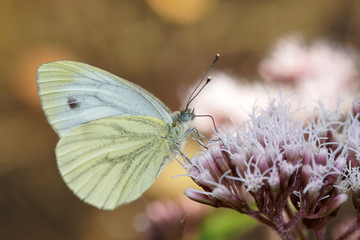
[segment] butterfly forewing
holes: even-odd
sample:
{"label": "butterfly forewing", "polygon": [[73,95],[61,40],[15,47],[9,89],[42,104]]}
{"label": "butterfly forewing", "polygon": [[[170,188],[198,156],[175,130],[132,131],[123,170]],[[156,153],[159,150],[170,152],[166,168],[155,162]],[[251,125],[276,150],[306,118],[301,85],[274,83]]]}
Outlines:
{"label": "butterfly forewing", "polygon": [[60,140],[56,148],[56,152],[59,170],[62,176],[67,184],[74,192],[78,196],[85,201],[99,208],[108,209],[113,209],[120,205],[134,200],[141,196],[144,191],[150,187],[161,170],[166,160],[170,155],[170,144],[167,139],[168,129],[167,125],[163,121],[153,117],[137,116],[121,116],[95,120],[81,125],[67,132]]}
{"label": "butterfly forewing", "polygon": [[114,116],[133,115],[148,116],[157,118],[167,123],[172,122],[170,110],[159,100],[151,94],[137,85],[116,76],[105,71],[86,64],[72,61],[58,61],[42,64],[37,71],[37,77],[40,99],[44,110],[50,123],[56,132],[61,136],[71,129],[81,124],[94,120]]}

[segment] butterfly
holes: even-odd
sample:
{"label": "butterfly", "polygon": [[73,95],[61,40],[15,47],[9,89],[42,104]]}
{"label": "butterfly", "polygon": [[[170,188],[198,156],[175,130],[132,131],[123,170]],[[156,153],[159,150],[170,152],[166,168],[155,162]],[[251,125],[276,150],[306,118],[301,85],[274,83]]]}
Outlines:
{"label": "butterfly", "polygon": [[58,168],[62,177],[67,185],[80,199],[98,208],[110,210],[139,198],[153,183],[176,150],[180,152],[191,130],[190,125],[194,118],[194,111],[186,107],[185,110],[173,112],[157,98],[147,91],[137,85],[98,68],[83,63],[72,61],[56,61],[43,64],[37,69],[37,84],[42,107],[49,122],[60,138],[55,150]]}

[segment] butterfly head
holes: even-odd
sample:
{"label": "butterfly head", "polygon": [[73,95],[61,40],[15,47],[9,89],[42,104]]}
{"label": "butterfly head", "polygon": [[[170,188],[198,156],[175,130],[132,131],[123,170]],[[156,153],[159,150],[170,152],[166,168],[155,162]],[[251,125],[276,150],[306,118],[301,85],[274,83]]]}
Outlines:
{"label": "butterfly head", "polygon": [[179,117],[179,121],[183,122],[187,122],[193,120],[195,116],[194,111],[194,109],[187,109],[180,111]]}
{"label": "butterfly head", "polygon": [[189,108],[187,109],[178,111],[173,114],[173,120],[176,124],[178,122],[182,123],[186,123],[189,122],[193,120],[195,116],[194,111],[194,109],[189,109]]}

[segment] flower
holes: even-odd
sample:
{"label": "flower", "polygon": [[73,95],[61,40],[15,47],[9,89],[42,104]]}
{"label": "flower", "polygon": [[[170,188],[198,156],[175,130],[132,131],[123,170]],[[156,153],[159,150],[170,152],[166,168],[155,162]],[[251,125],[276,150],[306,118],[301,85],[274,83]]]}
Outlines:
{"label": "flower", "polygon": [[[220,133],[216,133],[208,147],[207,151],[190,159],[186,159],[185,167],[189,175],[204,191],[188,189],[184,193],[192,200],[216,207],[223,207],[230,208],[252,217],[274,229],[283,238],[287,238],[290,230],[301,220],[309,228],[319,231],[336,213],[340,206],[348,200],[347,191],[360,186],[359,162],[360,150],[360,123],[357,117],[351,111],[346,119],[338,106],[334,110],[329,110],[320,102],[314,110],[314,117],[307,121],[293,120],[295,113],[291,111],[291,100],[281,95],[271,100],[266,108],[255,107],[250,115],[250,120],[232,130],[223,129]],[[346,166],[355,160],[357,168]],[[293,212],[289,204],[289,199],[297,211]],[[290,220],[285,221],[283,217],[285,213]],[[355,206],[360,206],[360,193],[359,200]],[[251,207],[253,201],[257,207]]]}
{"label": "flower", "polygon": [[337,97],[341,97],[345,103],[342,105],[347,108],[353,100],[359,88],[359,72],[357,66],[359,62],[359,57],[355,49],[348,46],[342,46],[326,40],[317,40],[310,42],[306,42],[305,38],[299,34],[291,34],[277,40],[273,48],[259,66],[259,73],[263,80],[269,83],[275,83],[285,85],[291,88],[296,92],[301,103],[306,103],[306,106],[313,106],[312,100],[319,98],[325,103],[331,106],[335,106]]}
{"label": "flower", "polygon": [[[356,51],[348,46],[342,46],[322,39],[307,43],[300,34],[292,34],[279,39],[269,53],[260,63],[259,70],[260,77],[267,83],[266,92],[274,93],[279,89],[295,96],[294,103],[303,105],[303,107],[311,110],[316,104],[316,99],[320,99],[324,105],[336,108],[339,104],[337,99],[342,98],[342,109],[348,109],[359,88],[360,76],[358,69],[359,57]],[[254,103],[264,107],[269,96],[264,92],[264,85],[240,78],[223,71],[215,71],[211,74],[213,83],[206,85],[206,92],[198,95],[192,105],[196,110],[196,114],[207,114],[212,116],[217,126],[225,125],[229,128],[233,122],[237,124],[247,120],[247,113],[252,111]],[[209,134],[214,127],[212,121],[207,118],[196,118],[195,125],[199,131]],[[360,101],[353,103],[354,112],[360,112]],[[195,88],[196,84],[189,87],[186,92],[189,96]],[[183,99],[184,91],[180,90],[178,99]]]}

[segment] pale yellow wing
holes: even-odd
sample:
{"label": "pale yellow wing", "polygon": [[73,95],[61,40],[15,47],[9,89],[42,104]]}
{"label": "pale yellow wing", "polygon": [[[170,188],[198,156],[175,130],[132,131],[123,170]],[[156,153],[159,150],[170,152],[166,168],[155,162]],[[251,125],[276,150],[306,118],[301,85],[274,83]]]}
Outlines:
{"label": "pale yellow wing", "polygon": [[60,140],[56,148],[57,163],[61,174],[64,180],[73,192],[80,198],[90,204],[99,208],[108,209],[113,209],[120,205],[130,202],[140,197],[152,184],[171,154],[169,145],[170,143],[167,137],[168,131],[168,127],[163,121],[156,118],[143,116],[122,116],[95,120],[78,126],[68,131]]}
{"label": "pale yellow wing", "polygon": [[91,66],[87,64],[73,61],[57,61],[43,64],[38,68],[37,75],[37,79],[39,94],[42,106],[49,122],[60,137],[68,131],[84,123],[98,119],[115,116],[134,115],[155,117],[167,123],[172,123],[171,112],[160,100],[144,89],[137,85],[98,68]]}

